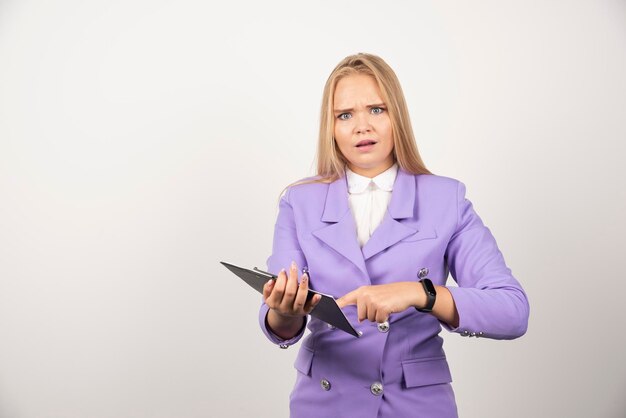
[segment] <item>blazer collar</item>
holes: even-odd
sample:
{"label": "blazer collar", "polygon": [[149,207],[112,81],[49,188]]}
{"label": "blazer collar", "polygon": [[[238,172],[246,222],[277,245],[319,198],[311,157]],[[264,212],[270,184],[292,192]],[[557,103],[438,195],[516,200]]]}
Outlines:
{"label": "blazer collar", "polygon": [[[415,197],[415,177],[411,174],[399,168],[394,185],[391,200],[388,207],[388,211],[392,218],[397,219],[409,218],[413,216]],[[347,180],[345,176],[329,184],[322,219],[323,222],[338,222],[345,214],[349,210]]]}
{"label": "blazer collar", "polygon": [[324,222],[339,222],[349,210],[347,182],[345,175],[344,176],[329,184],[327,192],[325,204],[321,220]]}
{"label": "blazer collar", "polygon": [[399,167],[387,213],[381,223],[365,246],[361,249],[358,243],[356,235],[356,224],[349,208],[347,182],[345,175],[329,185],[321,221],[331,224],[312,232],[314,235],[336,251],[344,256],[368,276],[365,260],[380,252],[404,238],[415,233],[416,229],[399,222],[400,219],[411,218],[414,212],[415,200],[415,177]]}
{"label": "blazer collar", "polygon": [[399,168],[391,198],[388,208],[389,213],[393,219],[403,219],[412,217],[414,213],[416,185],[415,176]]}
{"label": "blazer collar", "polygon": [[362,253],[365,260],[370,258],[407,237],[416,233],[417,229],[413,227],[407,222],[401,222],[401,220],[413,217],[416,204],[415,198],[416,188],[416,181],[415,176],[400,169],[397,175],[388,209],[381,223],[376,229],[370,238],[362,248]]}
{"label": "blazer collar", "polygon": [[324,208],[321,220],[328,224],[317,230],[311,232],[319,239],[349,260],[365,274],[365,277],[369,277],[365,264],[356,236],[356,224],[349,208],[347,182],[345,175],[344,176],[329,184]]}

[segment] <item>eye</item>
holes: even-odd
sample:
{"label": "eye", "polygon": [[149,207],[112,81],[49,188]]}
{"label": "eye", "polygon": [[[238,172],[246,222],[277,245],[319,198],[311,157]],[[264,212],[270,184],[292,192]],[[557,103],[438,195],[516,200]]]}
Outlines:
{"label": "eye", "polygon": [[337,118],[340,120],[346,120],[350,119],[352,115],[349,113],[342,113],[337,116]]}
{"label": "eye", "polygon": [[384,108],[380,107],[374,107],[371,109],[371,113],[376,115],[381,114],[384,112]]}

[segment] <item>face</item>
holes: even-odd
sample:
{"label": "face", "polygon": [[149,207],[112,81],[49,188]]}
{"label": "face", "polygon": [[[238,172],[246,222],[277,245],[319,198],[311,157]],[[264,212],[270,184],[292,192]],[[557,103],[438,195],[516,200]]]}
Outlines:
{"label": "face", "polygon": [[368,75],[359,74],[344,77],[337,83],[333,100],[334,120],[334,136],[339,149],[347,161],[348,166],[353,172],[371,178],[381,173],[393,165],[393,142],[391,122],[386,106],[381,97],[380,90],[374,78]]}

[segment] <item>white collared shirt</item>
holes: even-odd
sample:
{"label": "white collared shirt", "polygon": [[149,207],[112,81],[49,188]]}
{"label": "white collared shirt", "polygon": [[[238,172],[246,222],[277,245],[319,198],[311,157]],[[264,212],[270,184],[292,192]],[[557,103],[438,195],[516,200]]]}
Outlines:
{"label": "white collared shirt", "polygon": [[397,164],[395,164],[389,169],[373,178],[369,178],[355,173],[346,167],[346,176],[348,185],[349,199],[349,205],[355,220],[357,228],[357,239],[362,248],[372,235],[375,230],[381,223],[391,198],[392,192],[398,169]]}

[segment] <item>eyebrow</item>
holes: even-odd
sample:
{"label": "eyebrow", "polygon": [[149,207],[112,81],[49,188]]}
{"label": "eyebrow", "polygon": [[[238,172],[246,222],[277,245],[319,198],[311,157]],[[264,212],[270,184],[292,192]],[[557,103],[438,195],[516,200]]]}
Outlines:
{"label": "eyebrow", "polygon": [[[333,112],[337,114],[352,112],[355,109],[351,108],[347,108],[349,109],[334,109]],[[377,103],[375,104],[371,104],[366,106],[366,108],[371,109],[371,108],[380,107],[386,107],[384,103]]]}

